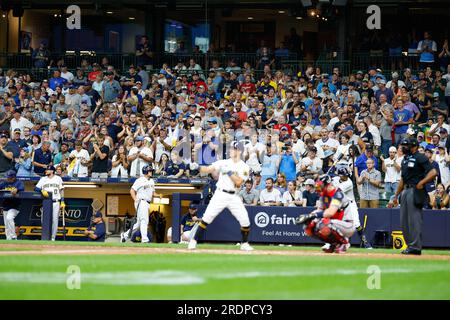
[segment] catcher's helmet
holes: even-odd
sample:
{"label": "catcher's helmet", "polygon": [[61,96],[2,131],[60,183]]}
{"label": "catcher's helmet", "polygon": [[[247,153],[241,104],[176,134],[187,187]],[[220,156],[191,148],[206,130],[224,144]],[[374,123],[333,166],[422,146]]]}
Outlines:
{"label": "catcher's helmet", "polygon": [[328,174],[324,174],[323,176],[322,174],[316,182],[316,191],[318,192],[322,192],[323,189],[328,185],[332,183],[332,179]]}
{"label": "catcher's helmet", "polygon": [[142,173],[145,175],[149,173],[150,172],[154,173],[153,172],[154,170],[152,166],[148,165],[145,165],[142,169]]}

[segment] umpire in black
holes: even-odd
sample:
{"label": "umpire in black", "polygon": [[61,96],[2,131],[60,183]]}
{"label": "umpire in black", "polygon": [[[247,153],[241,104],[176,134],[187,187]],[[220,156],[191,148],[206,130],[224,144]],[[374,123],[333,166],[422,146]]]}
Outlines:
{"label": "umpire in black", "polygon": [[437,176],[437,172],[432,166],[425,155],[417,151],[419,144],[416,138],[412,137],[401,140],[400,144],[405,155],[401,167],[401,179],[394,196],[393,203],[396,207],[400,201],[400,220],[403,233],[407,246],[406,250],[402,251],[402,254],[413,255],[420,255],[422,248],[422,239],[423,207],[427,197],[425,188],[425,184],[433,180]]}

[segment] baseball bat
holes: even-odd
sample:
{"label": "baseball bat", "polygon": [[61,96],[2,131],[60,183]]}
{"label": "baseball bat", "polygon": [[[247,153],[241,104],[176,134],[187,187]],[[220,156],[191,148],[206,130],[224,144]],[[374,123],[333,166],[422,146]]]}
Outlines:
{"label": "baseball bat", "polygon": [[63,232],[63,241],[66,241],[66,231],[65,216],[67,211],[64,208],[62,211],[62,216]]}
{"label": "baseball bat", "polygon": [[[364,217],[363,230],[362,229],[363,235],[366,229],[367,221],[368,217],[366,213]],[[361,247],[363,243],[362,238],[360,242],[360,247]]]}
{"label": "baseball bat", "polygon": [[344,155],[342,152],[336,160],[335,160],[326,173],[328,175],[330,172],[336,165],[344,156]]}
{"label": "baseball bat", "polygon": [[[199,224],[200,223],[196,222],[191,230],[190,234],[189,235],[189,239],[187,240],[191,241],[193,238],[199,226]],[[181,238],[182,234],[181,236],[180,234],[180,240]]]}

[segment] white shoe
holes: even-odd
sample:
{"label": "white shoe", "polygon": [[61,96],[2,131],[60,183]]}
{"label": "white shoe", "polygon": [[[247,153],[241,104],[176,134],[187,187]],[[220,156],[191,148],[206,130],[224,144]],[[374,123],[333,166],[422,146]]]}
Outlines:
{"label": "white shoe", "polygon": [[330,249],[330,245],[331,244],[327,243],[326,244],[322,246],[322,250],[326,250]]}
{"label": "white shoe", "polygon": [[247,251],[252,251],[254,250],[253,247],[250,246],[248,242],[244,242],[246,243],[242,243],[240,247],[240,250]]}
{"label": "white shoe", "polygon": [[188,245],[188,250],[192,250],[196,249],[197,243],[198,242],[194,239],[190,240],[190,241]]}
{"label": "white shoe", "polygon": [[346,244],[346,250],[348,250],[351,246],[350,242]]}
{"label": "white shoe", "polygon": [[123,231],[120,235],[121,241],[123,243],[127,242],[126,241],[125,231],[124,233]]}

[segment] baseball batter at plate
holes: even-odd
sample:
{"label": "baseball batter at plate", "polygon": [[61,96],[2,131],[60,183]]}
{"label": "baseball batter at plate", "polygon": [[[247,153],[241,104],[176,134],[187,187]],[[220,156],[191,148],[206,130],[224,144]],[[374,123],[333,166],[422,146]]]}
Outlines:
{"label": "baseball batter at plate", "polygon": [[359,217],[359,213],[354,194],[354,186],[351,179],[349,178],[350,174],[348,167],[340,167],[337,171],[338,176],[333,179],[333,185],[341,190],[344,194],[349,200],[349,204],[345,210],[349,214],[353,217],[354,226],[361,238],[361,242],[366,249],[372,249],[372,247],[365,235],[363,227],[361,225]]}
{"label": "baseball batter at plate", "polygon": [[254,249],[249,245],[248,240],[250,229],[250,222],[247,210],[238,194],[238,190],[246,180],[248,180],[250,168],[245,162],[241,160],[241,151],[243,147],[239,142],[233,141],[231,145],[230,155],[230,159],[215,161],[212,165],[205,167],[201,167],[201,172],[210,174],[215,172],[219,174],[216,190],[200,222],[196,231],[188,245],[188,249],[192,250],[196,248],[197,240],[201,238],[207,227],[226,207],[238,221],[241,227],[242,241],[240,248],[245,251],[251,251]]}
{"label": "baseball batter at plate", "polygon": [[141,234],[141,243],[149,243],[148,231],[149,217],[149,210],[155,191],[155,183],[152,178],[153,168],[149,165],[145,165],[142,169],[143,176],[136,179],[130,190],[130,194],[134,202],[134,204],[137,214],[137,218],[136,222],[131,229],[121,233],[121,242],[125,242],[130,239],[132,234],[139,229]]}
{"label": "baseball batter at plate", "polygon": [[316,183],[316,190],[321,195],[318,208],[309,214],[303,214],[298,217],[296,221],[297,225],[303,225],[305,232],[308,236],[316,238],[330,244],[329,248],[323,250],[329,254],[333,252],[340,253],[344,253],[347,249],[348,239],[352,236],[355,231],[352,214],[345,210],[350,202],[349,200],[340,189],[333,186],[331,177],[325,174],[320,177]]}
{"label": "baseball batter at plate", "polygon": [[55,167],[51,165],[45,171],[45,176],[40,179],[36,185],[35,190],[36,192],[40,192],[44,198],[48,198],[50,193],[52,193],[52,199],[53,203],[52,210],[52,229],[51,240],[55,241],[57,233],[59,220],[60,208],[64,210],[65,206],[64,197],[64,186],[62,178],[59,176],[55,175]]}

